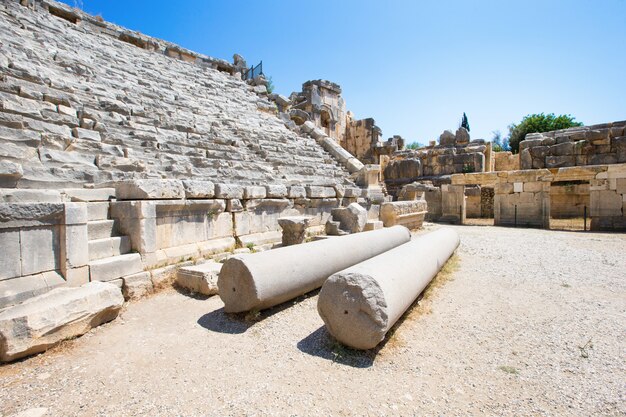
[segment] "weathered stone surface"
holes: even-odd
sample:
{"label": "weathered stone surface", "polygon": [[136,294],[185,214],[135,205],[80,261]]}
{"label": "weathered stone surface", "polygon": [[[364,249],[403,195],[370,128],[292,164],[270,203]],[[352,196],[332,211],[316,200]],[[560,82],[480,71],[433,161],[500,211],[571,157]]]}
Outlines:
{"label": "weathered stone surface", "polygon": [[246,186],[245,188],[244,186],[243,198],[246,199],[258,199],[265,198],[267,194],[267,192],[266,187],[260,186]]}
{"label": "weathered stone surface", "polygon": [[239,312],[270,307],[298,296],[319,287],[328,276],[351,265],[374,256],[410,240],[410,234],[406,228],[399,226],[392,228],[334,238],[281,248],[270,251],[234,256],[226,261],[220,273],[218,283],[220,297],[224,303],[226,312]]}
{"label": "weathered stone surface", "polygon": [[446,130],[440,135],[439,140],[439,144],[442,146],[454,146],[456,141],[456,137],[455,134],[448,130]]}
{"label": "weathered stone surface", "polygon": [[233,184],[223,184],[219,183],[215,185],[215,197],[222,199],[242,199],[244,195],[244,190],[241,185]]}
{"label": "weathered stone surface", "polygon": [[185,193],[185,197],[189,199],[206,198],[213,198],[215,193],[215,184],[209,181],[191,180],[183,180],[182,183]]}
{"label": "weathered stone surface", "polygon": [[455,135],[455,139],[457,144],[466,144],[470,142],[470,134],[465,128],[461,127],[459,128],[458,128]]}
{"label": "weathered stone surface", "polygon": [[367,220],[367,210],[357,203],[352,203],[344,208],[339,208],[333,209],[331,213],[333,220],[339,222],[338,228],[348,233],[358,233],[363,231]]}
{"label": "weathered stone surface", "polygon": [[453,229],[441,229],[418,238],[332,275],[324,284],[318,299],[318,311],[329,332],[342,343],[357,349],[371,349],[383,340],[387,332],[419,295],[439,271],[460,244],[458,234]]}
{"label": "weathered stone surface", "polygon": [[266,188],[267,194],[267,198],[282,198],[287,197],[288,193],[287,187],[284,185],[278,184],[274,184],[276,185],[267,185]]}
{"label": "weathered stone surface", "polygon": [[116,191],[116,195],[119,200],[131,200],[154,199],[179,199],[185,197],[185,190],[180,180],[163,180],[141,179],[139,180],[127,180],[114,183]]}
{"label": "weathered stone surface", "polygon": [[421,228],[427,211],[427,204],[426,200],[421,199],[419,200],[415,200],[391,202],[386,202],[381,205],[381,209],[380,216],[385,227],[390,227],[396,225],[401,225],[411,229],[417,229]]}
{"label": "weathered stone surface", "polygon": [[77,288],[59,288],[37,297],[28,300],[23,303],[0,312],[0,361],[10,361],[44,351],[66,339],[84,334],[92,328],[111,320],[118,316],[124,300],[119,288],[111,284],[97,282],[93,282]]}
{"label": "weathered stone surface", "polygon": [[332,198],[336,196],[336,192],[333,187],[315,186],[306,186],[306,192],[308,198]]}
{"label": "weathered stone surface", "polygon": [[153,291],[153,286],[150,273],[148,271],[126,276],[123,279],[123,283],[122,290],[125,300],[136,300],[145,296]]}
{"label": "weathered stone surface", "polygon": [[282,229],[282,245],[287,246],[304,243],[306,233],[305,233],[311,218],[304,216],[289,216],[289,217],[278,218],[278,223]]}
{"label": "weathered stone surface", "polygon": [[176,284],[193,292],[205,295],[213,295],[218,293],[218,288],[217,283],[219,273],[222,267],[222,264],[217,262],[211,261],[197,265],[178,268]]}

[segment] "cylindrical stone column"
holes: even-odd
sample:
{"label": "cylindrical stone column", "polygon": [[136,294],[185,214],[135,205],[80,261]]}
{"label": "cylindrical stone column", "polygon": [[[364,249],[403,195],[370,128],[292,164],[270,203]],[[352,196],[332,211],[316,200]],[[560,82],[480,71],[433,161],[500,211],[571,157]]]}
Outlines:
{"label": "cylindrical stone column", "polygon": [[445,228],[416,238],[412,241],[334,274],[324,283],[318,299],[318,311],[328,330],[341,343],[357,349],[368,349],[373,348],[384,339],[386,333],[402,315],[435,276],[459,245],[459,238],[456,230]]}
{"label": "cylindrical stone column", "polygon": [[251,254],[245,254],[232,257],[225,262],[220,272],[218,280],[219,295],[225,305],[224,310],[229,313],[248,311],[254,309],[259,310],[274,306],[320,287],[329,276],[336,272],[363,261],[409,241],[410,233],[404,226],[395,226],[390,228],[338,237]]}

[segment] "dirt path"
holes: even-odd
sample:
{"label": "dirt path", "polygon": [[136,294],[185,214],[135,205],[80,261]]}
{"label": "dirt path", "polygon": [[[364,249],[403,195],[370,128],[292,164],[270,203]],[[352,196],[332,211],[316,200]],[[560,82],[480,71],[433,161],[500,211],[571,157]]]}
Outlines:
{"label": "dirt path", "polygon": [[379,351],[361,353],[342,348],[327,335],[316,312],[317,293],[262,314],[257,322],[224,315],[220,298],[195,299],[171,290],[129,305],[119,319],[46,354],[0,367],[0,416],[6,416],[35,407],[46,407],[48,416],[213,415],[626,415],[626,234],[600,234],[469,226],[457,228],[463,241],[458,252],[459,270],[406,318],[390,340]]}

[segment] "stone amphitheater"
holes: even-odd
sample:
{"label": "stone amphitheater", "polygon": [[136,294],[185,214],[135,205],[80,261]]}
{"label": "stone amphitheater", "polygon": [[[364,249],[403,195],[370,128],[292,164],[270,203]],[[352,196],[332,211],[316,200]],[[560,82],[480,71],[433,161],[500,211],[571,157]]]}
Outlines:
{"label": "stone amphitheater", "polygon": [[[290,300],[320,288],[318,310],[333,340],[375,356],[380,343],[387,344],[397,324],[450,257],[467,234],[461,226],[480,218],[492,225],[554,229],[559,220],[574,219],[585,231],[626,232],[626,121],[528,135],[520,145],[520,155],[494,151],[489,141],[471,138],[467,130],[444,131],[438,141],[416,150],[405,149],[405,140],[397,134],[385,141],[373,118],[358,120],[347,110],[340,86],[327,80],[305,81],[301,90],[287,97],[267,91],[267,81],[236,54],[232,63],[196,53],[171,43],[131,31],[52,0],[5,0],[0,5],[0,247],[0,362],[11,362],[36,355],[112,321],[131,305],[149,303],[162,293],[206,301],[224,308],[218,321],[231,320],[235,325],[270,308],[278,317]],[[160,412],[133,410],[90,411],[85,415],[131,415]],[[21,410],[7,399],[18,394],[7,388],[6,406],[0,405],[0,416]],[[431,222],[460,225],[424,235],[419,229],[439,229]],[[354,408],[354,413],[395,414],[393,407],[386,411]],[[618,413],[623,407],[604,404],[591,409]],[[217,414],[254,414],[251,409],[234,409]],[[30,408],[25,415],[46,415],[47,409]],[[365,311],[369,321],[351,319]],[[198,410],[176,409],[176,413],[196,414]],[[611,265],[618,274],[624,259]],[[36,357],[14,364],[27,367]],[[321,413],[334,414],[341,410],[324,408]],[[244,312],[246,319],[228,314]]]}

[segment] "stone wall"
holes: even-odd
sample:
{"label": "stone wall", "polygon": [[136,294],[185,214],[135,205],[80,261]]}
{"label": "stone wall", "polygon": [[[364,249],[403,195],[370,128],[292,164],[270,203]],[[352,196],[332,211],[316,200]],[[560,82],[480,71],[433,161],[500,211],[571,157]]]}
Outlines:
{"label": "stone wall", "polygon": [[300,129],[290,130],[276,115],[276,104],[269,101],[264,85],[252,86],[242,81],[232,64],[194,53],[172,44],[124,29],[53,1],[36,0],[27,8],[16,1],[4,2],[0,8],[0,148],[0,187],[39,188],[66,188],[134,178],[193,178],[253,185],[315,183],[320,184],[349,183],[347,171],[313,139],[300,133]]}
{"label": "stone wall", "polygon": [[611,123],[579,127],[542,133],[534,133],[526,135],[525,140],[520,142],[520,169],[529,169],[554,168],[573,166],[598,165],[622,163],[626,163],[626,121],[620,121]]}
{"label": "stone wall", "polygon": [[370,118],[359,120],[353,120],[348,117],[345,137],[341,144],[342,147],[355,156],[364,163],[377,164],[378,160],[373,152],[380,144],[380,140],[381,130],[375,124],[374,119]]}
{"label": "stone wall", "polygon": [[552,183],[550,189],[550,214],[551,218],[580,218],[584,216],[585,206],[587,210],[587,217],[590,213],[590,186],[589,182],[578,183],[574,182],[563,182],[561,183]]}
{"label": "stone wall", "polygon": [[495,161],[494,167],[494,171],[507,171],[518,170],[520,169],[519,160],[519,154],[512,154],[512,152],[506,151],[504,152],[497,152],[493,153]]}

